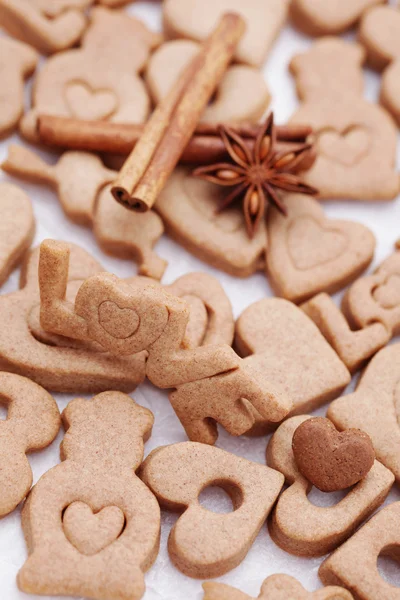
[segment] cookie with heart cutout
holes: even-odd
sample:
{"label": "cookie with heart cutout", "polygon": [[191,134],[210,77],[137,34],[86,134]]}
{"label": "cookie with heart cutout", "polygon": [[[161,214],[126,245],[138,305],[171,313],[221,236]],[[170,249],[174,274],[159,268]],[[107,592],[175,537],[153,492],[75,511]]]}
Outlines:
{"label": "cookie with heart cutout", "polygon": [[[255,68],[243,65],[234,65],[228,68],[215,94],[214,98],[206,108],[202,116],[201,122],[208,123],[226,123],[257,122],[264,114],[270,102],[270,95],[263,74]],[[146,68],[145,77],[153,100],[156,105],[163,99],[177,80],[182,71],[198,52],[201,45],[191,40],[179,39],[166,42],[155,51],[150,58]]]}
{"label": "cookie with heart cutout", "polygon": [[[263,582],[258,600],[352,600],[352,596],[350,592],[337,586],[331,586],[312,592],[306,591],[300,583],[295,578],[288,575],[280,574],[271,575]],[[204,600],[253,600],[249,596],[225,584],[210,582],[203,583],[204,595]]]}
{"label": "cookie with heart cutout", "polygon": [[289,4],[288,0],[249,0],[245,3],[241,0],[203,0],[201,4],[194,0],[166,0],[163,4],[163,23],[166,36],[173,39],[180,38],[202,41],[208,36],[220,16],[225,12],[235,12],[239,14],[245,19],[247,27],[244,35],[238,46],[235,57],[237,62],[257,67],[262,65],[268,52],[284,23],[287,16]]}
{"label": "cookie with heart cutout", "polygon": [[0,37],[0,53],[1,57],[0,76],[0,87],[2,91],[0,98],[0,139],[10,134],[17,126],[24,109],[24,80],[28,78],[35,70],[39,57],[35,50],[29,46],[18,41],[4,36]]}
{"label": "cookie with heart cutout", "polygon": [[324,214],[322,207],[316,200],[304,195],[292,194],[285,196],[288,216],[282,215],[276,208],[271,208],[267,226],[269,244],[267,256],[267,273],[272,286],[277,294],[297,303],[302,302],[322,291],[333,293],[344,287],[359,276],[369,265],[373,258],[375,247],[375,238],[372,232],[362,224],[356,222],[327,219]]}
{"label": "cookie with heart cutout", "polygon": [[0,185],[0,286],[4,283],[13,269],[23,258],[30,246],[34,237],[35,227],[35,223],[31,201],[24,191],[11,183],[1,182]]}

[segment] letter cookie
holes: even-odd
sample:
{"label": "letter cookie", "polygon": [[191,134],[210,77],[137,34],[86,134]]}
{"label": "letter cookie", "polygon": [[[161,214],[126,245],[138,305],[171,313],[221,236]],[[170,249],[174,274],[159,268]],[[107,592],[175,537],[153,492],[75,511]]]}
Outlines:
{"label": "letter cookie", "polygon": [[145,121],[150,109],[150,100],[143,82],[138,74],[144,66],[151,50],[160,43],[161,37],[147,29],[143,23],[123,12],[98,7],[91,10],[91,24],[84,36],[81,47],[64,52],[50,58],[45,64],[36,78],[33,92],[32,109],[21,119],[20,128],[22,133],[29,141],[37,141],[36,123],[38,114],[46,114],[76,118],[86,120],[109,120],[113,122],[134,123],[141,123]]}
{"label": "letter cookie", "polygon": [[294,417],[284,422],[272,436],[267,449],[267,465],[283,473],[290,487],[282,493],[274,510],[269,527],[270,534],[274,541],[287,552],[301,556],[321,556],[331,551],[353,534],[357,527],[375,511],[385,500],[394,481],[392,473],[376,460],[366,477],[353,487],[339,503],[330,507],[320,507],[313,504],[306,498],[312,486],[299,472],[293,455],[292,440],[297,427],[311,417],[302,415]]}
{"label": "letter cookie", "polygon": [[400,78],[400,11],[393,6],[381,6],[367,12],[361,22],[359,33],[360,40],[367,49],[369,63],[375,68],[383,71],[380,101],[394,117],[400,126],[400,102],[399,98]]}
{"label": "letter cookie", "polygon": [[398,560],[398,550],[400,543],[400,502],[395,502],[382,509],[351,538],[323,562],[319,570],[319,575],[322,581],[326,584],[332,583],[344,585],[354,593],[355,597],[361,600],[399,600],[400,596],[399,588],[390,584],[382,578],[378,571],[377,560],[380,555],[386,555]]}
{"label": "letter cookie", "polygon": [[143,444],[150,436],[154,419],[150,411],[137,405],[129,396],[118,392],[104,392],[91,400],[77,399],[70,402],[63,413],[63,419],[67,432],[61,445],[61,457],[63,462],[44,474],[32,490],[22,512],[22,524],[28,548],[29,556],[18,575],[18,588],[27,593],[51,595],[83,596],[98,600],[141,599],[145,591],[144,572],[152,566],[158,553],[160,529],[160,509],[153,495],[135,474],[143,458]]}
{"label": "letter cookie", "polygon": [[291,15],[297,27],[306,33],[315,36],[330,34],[338,34],[352,27],[357,23],[364,12],[371,7],[377,4],[385,2],[385,0],[335,0],[335,2],[331,2],[324,0],[294,0],[291,5]]}
{"label": "letter cookie", "polygon": [[396,480],[400,481],[400,434],[399,421],[400,399],[399,371],[400,361],[400,344],[394,344],[379,351],[371,361],[362,376],[354,393],[346,395],[334,401],[330,406],[327,415],[339,430],[351,428],[359,428],[366,432],[372,440],[377,458],[389,469],[394,473]]}
{"label": "letter cookie", "polygon": [[246,31],[239,43],[235,58],[238,62],[257,67],[262,66],[268,52],[286,19],[289,4],[288,0],[249,0],[245,3],[241,0],[204,0],[200,3],[195,0],[166,0],[163,5],[163,22],[166,35],[170,38],[187,38],[199,41],[204,40],[209,34],[220,16],[227,11],[239,13],[246,20]]}
{"label": "letter cookie", "polygon": [[48,165],[39,156],[22,146],[9,145],[8,156],[2,165],[2,169],[10,174],[35,183],[46,183],[55,189],[63,209],[69,218],[75,222],[92,227],[96,238],[103,251],[112,255],[124,258],[134,258],[139,264],[139,274],[160,280],[168,264],[154,252],[153,248],[164,231],[162,219],[152,210],[142,214],[126,210],[111,197],[110,186],[118,172],[105,168],[99,156],[83,152],[65,152],[55,166]]}
{"label": "letter cookie", "polygon": [[69,0],[57,3],[61,5],[56,7],[56,2],[51,3],[44,0],[0,0],[0,20],[2,27],[15,37],[35,47],[44,54],[50,54],[64,50],[76,44],[82,35],[86,27],[86,18],[79,8],[82,8],[90,2],[85,1],[77,3]]}
{"label": "letter cookie", "polygon": [[307,123],[313,128],[317,158],[314,164],[303,176],[305,182],[318,189],[321,198],[363,200],[392,200],[399,192],[400,178],[395,168],[397,137],[397,131],[393,119],[382,107],[368,102],[362,97],[363,83],[362,64],[365,58],[365,50],[359,45],[335,38],[326,37],[316,41],[306,53],[295,56],[290,63],[290,70],[296,78],[298,94],[303,103],[290,121],[294,123]]}
{"label": "letter cookie", "polygon": [[[140,476],[157,497],[161,505],[169,510],[184,511],[170,532],[168,547],[170,557],[176,567],[188,576],[198,578],[210,578],[220,576],[237,566],[245,557],[267,517],[283,485],[283,478],[281,474],[262,465],[248,461],[217,448],[193,442],[184,442],[154,449],[141,466]],[[216,514],[204,508],[199,504],[198,497],[202,490],[213,485],[223,488],[232,498],[233,512],[226,514]]]}
{"label": "letter cookie", "polygon": [[9,183],[1,182],[0,185],[0,286],[4,283],[13,269],[20,261],[30,246],[35,232],[35,222],[31,202],[28,196],[19,188]]}
{"label": "letter cookie", "polygon": [[[282,574],[276,574],[268,577],[263,583],[258,600],[352,600],[352,595],[346,589],[335,586],[330,586],[319,590],[313,593],[307,592],[299,582],[294,578],[290,576]],[[204,592],[204,600],[253,600],[249,596],[227,585],[213,582],[208,582],[203,584]]]}
{"label": "letter cookie", "polygon": [[313,410],[332,399],[337,397],[350,381],[350,375],[345,366],[310,319],[295,305],[286,300],[275,298],[268,298],[254,303],[245,310],[236,322],[235,346],[241,356],[247,357],[244,361],[248,369],[254,371],[260,379],[264,378],[278,389],[287,394],[293,401],[293,415]]}
{"label": "letter cookie", "polygon": [[[204,111],[201,121],[205,123],[221,123],[258,122],[265,112],[270,102],[270,97],[263,74],[259,71],[251,67],[240,65],[234,65],[228,69],[216,92],[216,97]],[[155,104],[159,103],[167,94],[176,82],[179,76],[190,61],[199,52],[200,44],[189,40],[174,40],[165,43],[156,50],[149,60],[146,71],[146,81]]]}
{"label": "letter cookie", "polygon": [[32,471],[26,456],[29,451],[42,449],[50,445],[57,435],[61,422],[57,404],[50,394],[38,385],[24,377],[0,371],[0,403],[8,405],[8,415],[6,421],[0,420],[0,447],[2,459],[0,471],[0,517],[7,515],[25,498],[32,485]]}
{"label": "letter cookie", "polygon": [[295,194],[284,196],[288,212],[287,216],[281,214],[277,209],[273,208],[269,214],[267,227],[269,244],[267,255],[267,272],[272,286],[277,294],[297,303],[301,302],[322,291],[333,293],[344,287],[359,276],[368,266],[373,258],[375,247],[375,238],[372,232],[360,223],[338,220],[330,220],[326,218],[320,205],[317,201],[305,195]]}
{"label": "letter cookie", "polygon": [[23,113],[24,105],[24,80],[30,76],[35,70],[38,60],[38,55],[30,46],[6,37],[0,37],[0,55],[1,59],[0,68],[0,87],[1,91],[0,102],[0,139],[10,134],[17,125],[20,118]]}

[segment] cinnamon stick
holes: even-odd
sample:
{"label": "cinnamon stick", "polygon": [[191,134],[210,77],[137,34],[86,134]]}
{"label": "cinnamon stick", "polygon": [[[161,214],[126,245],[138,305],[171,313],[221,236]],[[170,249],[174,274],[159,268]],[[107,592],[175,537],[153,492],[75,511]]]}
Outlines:
{"label": "cinnamon stick", "polygon": [[[67,149],[126,155],[130,153],[143,133],[144,125],[114,123],[106,121],[85,121],[78,119],[48,115],[40,115],[38,119],[38,130],[40,141],[45,145]],[[189,164],[209,164],[223,158],[226,154],[226,150],[218,131],[219,124],[204,124],[200,123],[195,130],[195,134],[189,141],[181,156],[181,162]],[[276,125],[276,132],[278,141],[303,143],[312,132],[312,128],[306,125],[297,125]],[[229,124],[240,135],[250,140],[255,138],[259,128],[258,124]]]}
{"label": "cinnamon stick", "polygon": [[245,29],[245,22],[238,14],[226,13],[211,34],[203,44],[201,49],[179,78],[177,83],[155,110],[146,125],[142,135],[120,172],[118,177],[111,190],[116,200],[136,211],[143,212],[150,209],[179,160],[193,133],[209,100],[231,61],[237,45]]}

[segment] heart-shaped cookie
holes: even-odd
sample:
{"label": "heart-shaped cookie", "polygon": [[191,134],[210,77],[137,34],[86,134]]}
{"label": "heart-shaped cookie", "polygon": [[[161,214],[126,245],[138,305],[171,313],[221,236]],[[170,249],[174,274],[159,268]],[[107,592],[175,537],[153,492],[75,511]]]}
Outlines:
{"label": "heart-shaped cookie", "polygon": [[293,436],[292,447],[297,466],[306,479],[323,492],[331,492],[346,489],[355,484],[365,477],[372,467],[375,459],[375,454],[372,442],[368,435],[359,429],[350,429],[339,433],[329,419],[318,417],[305,420],[296,430]]}
{"label": "heart-shaped cookie", "polygon": [[92,90],[86,83],[77,81],[69,83],[66,87],[65,94],[66,101],[72,116],[84,120],[101,120],[111,116],[117,108],[118,104],[116,96],[112,91],[104,90]]}
{"label": "heart-shaped cookie", "polygon": [[64,532],[67,538],[80,553],[90,556],[99,552],[108,546],[119,537],[124,527],[125,521],[125,517],[121,509],[116,506],[107,506],[95,514],[87,504],[80,502],[74,502],[68,506],[63,515],[63,524]]}
{"label": "heart-shaped cookie", "polygon": [[35,224],[31,202],[28,196],[19,188],[9,183],[2,182],[0,185],[0,285],[6,280],[12,270],[18,263],[30,245],[34,236]]}
{"label": "heart-shaped cookie", "polygon": [[103,329],[112,336],[119,339],[126,339],[133,335],[137,330],[140,323],[140,319],[137,313],[133,310],[129,308],[120,308],[114,301],[104,301],[99,307],[98,313],[99,315],[99,322]]}
{"label": "heart-shaped cookie", "polygon": [[261,66],[273,42],[286,19],[289,5],[289,0],[226,0],[185,0],[166,0],[163,4],[164,13],[163,17],[164,30],[169,38],[187,38],[200,41],[204,40],[211,32],[219,18],[226,12],[235,12],[241,14],[246,22],[246,31],[238,46],[235,58],[239,62],[245,63],[257,67]]}
{"label": "heart-shaped cookie", "polygon": [[277,294],[297,303],[302,302],[320,292],[334,293],[358,277],[369,265],[373,257],[375,246],[375,239],[371,231],[359,223],[348,221],[327,219],[318,201],[304,195],[290,193],[284,200],[288,210],[288,215],[284,216],[277,210],[271,209],[267,225],[268,235],[267,271],[271,283]]}
{"label": "heart-shaped cookie", "polygon": [[371,144],[370,134],[363,127],[355,126],[341,133],[331,130],[322,131],[318,134],[316,142],[316,148],[318,153],[322,154],[331,160],[350,167],[356,164],[366,156],[370,150]]}
{"label": "heart-shaped cookie", "polygon": [[191,176],[189,169],[180,167],[175,170],[156,202],[155,209],[161,216],[168,233],[184,247],[202,260],[235,276],[246,277],[263,267],[266,244],[266,227],[260,227],[252,239],[249,239],[239,208],[234,207],[217,214],[216,210],[222,201],[226,192],[213,184]]}

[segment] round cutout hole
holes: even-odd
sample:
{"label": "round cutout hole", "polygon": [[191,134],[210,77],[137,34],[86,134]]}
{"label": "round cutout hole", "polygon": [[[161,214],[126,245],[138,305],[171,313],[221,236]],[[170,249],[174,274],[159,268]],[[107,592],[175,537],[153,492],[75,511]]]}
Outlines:
{"label": "round cutout hole", "polygon": [[239,489],[233,485],[230,491],[227,485],[222,486],[214,484],[203,489],[199,496],[199,502],[203,508],[218,514],[227,514],[235,511],[237,507],[235,500],[237,500],[241,494]]}

